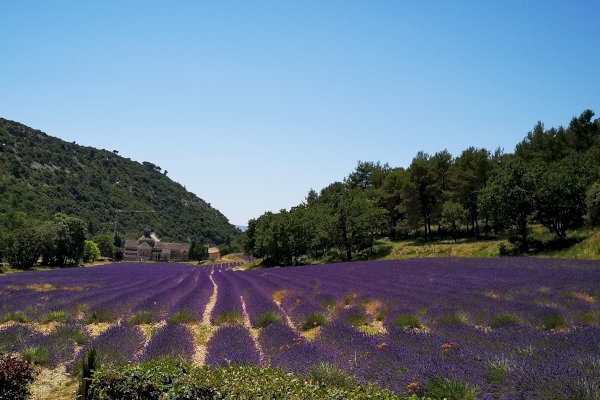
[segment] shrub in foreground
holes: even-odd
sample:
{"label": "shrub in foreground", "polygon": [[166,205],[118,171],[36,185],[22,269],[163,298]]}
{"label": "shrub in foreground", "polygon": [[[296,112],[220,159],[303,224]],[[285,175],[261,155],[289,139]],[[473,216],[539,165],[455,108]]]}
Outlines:
{"label": "shrub in foreground", "polygon": [[26,399],[29,395],[29,384],[33,382],[35,375],[33,364],[29,362],[13,356],[4,356],[0,355],[0,400],[17,400]]}
{"label": "shrub in foreground", "polygon": [[315,312],[308,315],[302,323],[300,328],[305,331],[312,329],[325,324],[328,322],[327,316],[319,312]]}
{"label": "shrub in foreground", "polygon": [[[351,399],[362,399],[367,398],[387,400],[402,399],[390,391],[373,386],[361,386],[352,384],[342,387],[330,385],[297,375],[283,372],[281,370],[251,366],[243,367],[226,367],[214,369],[207,367],[194,367],[189,364],[163,360],[134,365],[112,366],[102,367],[93,374],[89,390],[89,399],[118,400],[139,399],[167,399],[172,400],[195,399],[304,399],[308,400]],[[418,400],[416,396],[410,400]]]}
{"label": "shrub in foreground", "polygon": [[408,313],[402,313],[395,317],[393,324],[394,326],[404,328],[421,328],[421,324],[419,319],[416,315]]}

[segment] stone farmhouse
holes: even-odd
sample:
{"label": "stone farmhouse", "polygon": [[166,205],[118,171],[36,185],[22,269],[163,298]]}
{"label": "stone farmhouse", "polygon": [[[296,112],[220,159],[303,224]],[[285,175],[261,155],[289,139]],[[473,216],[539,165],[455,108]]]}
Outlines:
{"label": "stone farmhouse", "polygon": [[188,261],[191,243],[174,243],[162,242],[154,233],[151,229],[147,228],[139,239],[126,239],[124,250],[124,259],[131,260],[173,261]]}

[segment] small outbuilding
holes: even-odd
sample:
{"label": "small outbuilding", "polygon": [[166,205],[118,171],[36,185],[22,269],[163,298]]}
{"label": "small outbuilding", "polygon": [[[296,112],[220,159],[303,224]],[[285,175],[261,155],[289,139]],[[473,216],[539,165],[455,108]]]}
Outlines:
{"label": "small outbuilding", "polygon": [[211,260],[218,260],[221,258],[220,249],[217,247],[210,247],[208,250],[208,258]]}

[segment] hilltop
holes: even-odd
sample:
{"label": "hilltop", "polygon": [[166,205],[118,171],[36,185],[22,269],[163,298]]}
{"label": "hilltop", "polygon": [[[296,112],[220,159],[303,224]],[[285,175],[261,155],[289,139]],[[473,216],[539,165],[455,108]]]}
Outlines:
{"label": "hilltop", "polygon": [[140,163],[118,155],[118,151],[103,150],[67,142],[16,122],[0,118],[0,213],[21,211],[36,217],[47,217],[58,212],[78,216],[88,224],[89,235],[114,231],[115,210],[155,211],[151,213],[139,213],[123,212],[118,215],[118,228],[121,233],[139,234],[145,226],[151,225],[163,240],[197,240],[219,244],[227,242],[239,232],[222,213],[178,183],[171,180],[159,166],[147,161]]}

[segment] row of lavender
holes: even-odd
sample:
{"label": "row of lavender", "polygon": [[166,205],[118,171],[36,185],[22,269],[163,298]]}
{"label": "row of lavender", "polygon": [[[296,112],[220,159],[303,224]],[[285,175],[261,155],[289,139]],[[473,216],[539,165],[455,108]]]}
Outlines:
{"label": "row of lavender", "polygon": [[[121,320],[141,311],[149,313],[153,322],[167,319],[178,311],[188,311],[195,319],[200,319],[213,291],[213,286],[209,278],[212,269],[202,267],[194,268],[184,265],[160,264],[149,265],[129,263],[90,268],[84,268],[22,273],[4,277],[0,281],[0,321],[10,319],[11,315],[18,312],[25,318],[40,322],[44,321],[50,313],[60,311],[90,322],[97,322],[95,317],[101,315],[104,323]],[[224,265],[213,268],[222,270],[230,265]]]}
{"label": "row of lavender", "polygon": [[[600,294],[600,267],[599,263],[512,258],[489,260],[432,259],[391,262],[371,262],[247,272],[244,277],[267,292],[277,290],[282,294],[282,307],[298,327],[302,327],[306,318],[317,312],[333,321],[322,327],[315,341],[308,343],[290,327],[273,325],[261,333],[261,345],[273,364],[288,370],[308,370],[320,360],[335,364],[366,381],[372,380],[400,392],[417,388],[435,377],[450,378],[476,386],[482,391],[482,398],[567,398],[599,395],[600,375],[600,311],[597,300]],[[371,323],[380,318],[386,328],[375,335],[367,335],[352,325]],[[399,317],[409,315],[423,329],[408,329],[396,326]],[[494,325],[499,316],[505,318],[508,323]]]}
{"label": "row of lavender", "polygon": [[[596,395],[600,382],[600,332],[597,319],[600,271],[597,263],[526,259],[470,260],[437,259],[394,262],[351,263],[328,266],[234,272],[227,266],[213,268],[212,278],[219,287],[217,301],[211,319],[215,324],[225,323],[208,343],[207,363],[211,365],[235,364],[258,364],[275,366],[289,371],[306,372],[323,362],[336,365],[365,381],[374,381],[402,393],[408,388],[414,389],[436,377],[452,378],[479,387],[484,399],[535,398],[569,398],[580,393],[583,397]],[[122,324],[112,328],[94,340],[93,346],[101,347],[117,361],[142,360],[167,355],[191,359],[194,351],[193,339],[189,330],[179,325],[168,325],[155,333],[145,347],[143,336],[137,327]],[[333,321],[322,326],[315,340],[308,342],[298,331],[306,317],[319,312]],[[396,317],[405,314],[415,315],[427,329],[405,329],[395,326]],[[543,330],[539,321],[549,312],[565,317],[560,329]],[[229,323],[245,321],[221,316],[243,316],[245,310],[253,327],[261,327],[257,345],[247,328]],[[492,329],[487,328],[495,315],[510,312],[519,317],[513,323]],[[356,320],[369,323],[379,318],[385,328],[367,335],[354,326]],[[292,317],[292,327],[285,323],[285,315]],[[462,318],[445,318],[455,314]],[[593,318],[580,319],[582,314]],[[119,342],[119,349],[110,348]]]}

